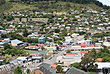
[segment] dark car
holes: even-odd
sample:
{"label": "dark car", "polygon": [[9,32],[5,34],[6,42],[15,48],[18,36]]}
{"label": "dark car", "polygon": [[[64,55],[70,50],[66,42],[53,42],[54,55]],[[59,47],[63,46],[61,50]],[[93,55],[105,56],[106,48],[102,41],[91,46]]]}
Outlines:
{"label": "dark car", "polygon": [[48,59],[51,60],[53,58],[51,57]]}

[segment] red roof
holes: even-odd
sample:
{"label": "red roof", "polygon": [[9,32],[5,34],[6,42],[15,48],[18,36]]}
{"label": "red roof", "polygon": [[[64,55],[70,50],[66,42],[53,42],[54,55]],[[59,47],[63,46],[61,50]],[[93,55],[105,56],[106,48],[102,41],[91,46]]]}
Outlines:
{"label": "red roof", "polygon": [[44,73],[39,70],[36,70],[36,71],[29,73],[32,74],[35,72],[35,74],[41,74],[39,73],[43,74]]}
{"label": "red roof", "polygon": [[103,58],[98,58],[95,60],[99,60],[97,61],[102,62]]}
{"label": "red roof", "polygon": [[36,56],[36,54],[30,54],[30,56]]}
{"label": "red roof", "polygon": [[57,66],[58,65],[55,64],[51,65],[51,68],[56,68]]}
{"label": "red roof", "polygon": [[34,45],[29,45],[31,46],[27,46],[30,47],[37,47]]}
{"label": "red roof", "polygon": [[66,56],[73,56],[75,54],[71,53],[67,53]]}
{"label": "red roof", "polygon": [[90,44],[90,47],[94,47],[93,43],[91,46]]}
{"label": "red roof", "polygon": [[59,47],[62,47],[62,45],[59,45]]}
{"label": "red roof", "polygon": [[84,44],[78,44],[78,46],[84,47],[88,47]]}
{"label": "red roof", "polygon": [[99,47],[97,44],[95,47]]}
{"label": "red roof", "polygon": [[80,53],[88,53],[88,51],[80,51]]}

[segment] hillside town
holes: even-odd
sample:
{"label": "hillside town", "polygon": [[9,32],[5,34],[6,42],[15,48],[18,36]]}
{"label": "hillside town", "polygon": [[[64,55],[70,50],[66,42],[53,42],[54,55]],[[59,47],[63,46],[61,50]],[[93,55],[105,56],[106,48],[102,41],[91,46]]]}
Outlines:
{"label": "hillside town", "polygon": [[110,10],[104,10],[106,9],[98,10],[83,8],[79,11],[80,10],[72,10],[68,12],[48,12],[50,13],[44,12],[40,12],[34,9],[30,10],[14,11],[9,12],[5,12],[0,15],[0,74],[109,74],[110,72]]}

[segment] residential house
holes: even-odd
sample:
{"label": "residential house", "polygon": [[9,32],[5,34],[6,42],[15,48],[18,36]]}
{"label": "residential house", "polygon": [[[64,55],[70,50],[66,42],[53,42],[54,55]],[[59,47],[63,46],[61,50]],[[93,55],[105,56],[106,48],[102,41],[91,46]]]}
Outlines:
{"label": "residential house", "polygon": [[47,54],[47,52],[45,51],[30,51],[27,53],[32,53],[28,56],[46,56]]}
{"label": "residential house", "polygon": [[5,39],[1,41],[3,42],[0,42],[0,47],[3,48],[4,47],[4,43],[9,43],[10,45],[10,39],[8,38]]}
{"label": "residential house", "polygon": [[38,43],[44,43],[46,40],[46,38],[42,36],[39,38],[38,39]]}
{"label": "residential house", "polygon": [[13,40],[11,40],[11,45],[15,47],[19,46],[23,46],[23,42],[17,39]]}
{"label": "residential house", "polygon": [[33,33],[29,35],[28,36],[28,37],[35,38],[39,37],[41,35]]}
{"label": "residential house", "polygon": [[25,49],[34,50],[38,50],[39,47],[38,47],[34,45],[30,45],[30,46],[25,47]]}

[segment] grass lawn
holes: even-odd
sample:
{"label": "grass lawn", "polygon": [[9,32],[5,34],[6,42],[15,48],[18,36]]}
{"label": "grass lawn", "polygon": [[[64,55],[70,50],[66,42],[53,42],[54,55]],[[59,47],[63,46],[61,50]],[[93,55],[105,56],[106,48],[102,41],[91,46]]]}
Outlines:
{"label": "grass lawn", "polygon": [[31,10],[35,8],[35,7],[31,5],[27,5],[19,3],[12,3],[13,6],[14,7],[9,10],[11,11],[15,10],[13,11],[24,10]]}
{"label": "grass lawn", "polygon": [[24,52],[29,52],[31,50],[24,50]]}

